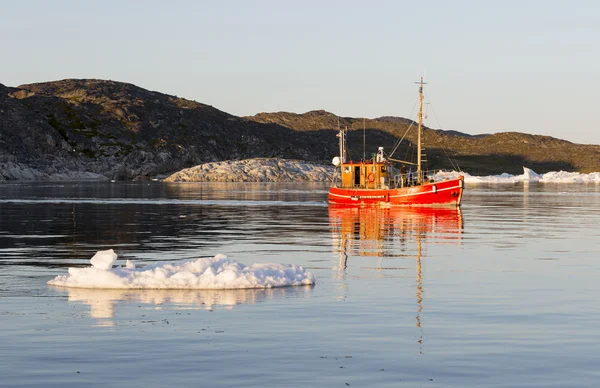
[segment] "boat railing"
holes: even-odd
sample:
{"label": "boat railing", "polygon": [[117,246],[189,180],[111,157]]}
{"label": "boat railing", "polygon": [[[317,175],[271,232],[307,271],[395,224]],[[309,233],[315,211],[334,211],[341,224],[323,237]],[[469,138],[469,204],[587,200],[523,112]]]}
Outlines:
{"label": "boat railing", "polygon": [[[394,188],[398,188],[409,187],[418,185],[419,180],[417,176],[416,172],[407,172],[409,173],[399,174],[393,175],[392,180],[391,178],[390,186]],[[425,170],[421,171],[421,184],[429,183],[433,183],[440,180],[442,180],[445,178],[439,176],[439,172],[446,172],[450,175],[450,171],[438,170]]]}
{"label": "boat railing", "polygon": [[[390,174],[390,178],[382,183],[378,182],[374,182],[367,185],[363,184],[355,184],[351,186],[342,186],[341,182],[334,178],[332,182],[332,187],[352,189],[392,189],[417,186],[420,184],[416,172],[408,172],[403,174],[399,173]],[[434,183],[438,181],[446,178],[438,173],[442,172],[446,172],[450,175],[450,171],[438,170],[425,170],[421,172],[421,184]]]}

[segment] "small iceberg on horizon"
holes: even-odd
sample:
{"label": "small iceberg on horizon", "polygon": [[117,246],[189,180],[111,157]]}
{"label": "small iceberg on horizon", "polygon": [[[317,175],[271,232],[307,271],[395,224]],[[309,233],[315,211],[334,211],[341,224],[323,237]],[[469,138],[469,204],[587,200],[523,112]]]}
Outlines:
{"label": "small iceberg on horizon", "polygon": [[441,171],[433,175],[434,179],[438,180],[443,178],[446,179],[450,177],[454,178],[463,175],[466,183],[472,184],[483,183],[506,184],[522,182],[557,183],[600,183],[600,172],[584,173],[560,171],[555,171],[539,174],[527,167],[523,167],[523,174],[519,175],[515,175],[507,173],[503,173],[498,175],[480,176],[474,176],[464,172],[451,171],[450,173]]}
{"label": "small iceberg on horizon", "polygon": [[524,173],[523,174],[523,180],[526,181],[540,181],[540,180],[542,177],[542,175],[538,174],[532,170],[528,168],[523,166]]}
{"label": "small iceberg on horizon", "polygon": [[211,258],[174,262],[162,262],[137,268],[129,259],[124,267],[119,266],[112,268],[118,256],[113,250],[97,251],[90,261],[93,267],[81,268],[68,268],[68,275],[60,275],[46,283],[53,286],[81,288],[118,289],[208,289],[212,290],[221,289],[247,289],[313,285],[315,281],[314,275],[304,270],[301,266],[290,264],[260,263],[248,266],[233,260],[228,259],[225,255],[219,254]]}

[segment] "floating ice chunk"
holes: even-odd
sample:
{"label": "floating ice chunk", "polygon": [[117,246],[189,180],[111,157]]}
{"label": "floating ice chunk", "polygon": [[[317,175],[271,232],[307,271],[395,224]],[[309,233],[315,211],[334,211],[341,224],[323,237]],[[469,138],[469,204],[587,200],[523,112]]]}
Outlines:
{"label": "floating ice chunk", "polygon": [[129,260],[126,260],[125,268],[132,269],[136,268],[134,263],[132,262],[128,259]]}
{"label": "floating ice chunk", "polygon": [[541,175],[536,173],[532,170],[526,167],[523,167],[524,172],[523,176],[523,180],[526,181],[539,181],[542,176]]}
{"label": "floating ice chunk", "polygon": [[110,250],[99,251],[92,257],[90,261],[93,267],[94,268],[102,270],[106,270],[111,269],[118,256],[113,249],[108,249]]}
{"label": "floating ice chunk", "polygon": [[[528,182],[555,183],[600,183],[600,172],[596,172],[585,174],[576,172],[554,171],[543,174],[539,174],[527,167],[523,167],[524,173],[521,175],[515,175],[504,173],[499,175],[483,176],[472,176],[467,173],[461,173],[465,178],[465,182],[470,183],[494,183],[503,184],[507,183]],[[460,173],[453,172],[449,174],[435,174],[435,178],[457,177]]]}
{"label": "floating ice chunk", "polygon": [[82,287],[87,288],[87,285],[93,285],[92,288],[127,288],[127,280],[122,277],[114,270],[105,270],[92,267],[87,268],[68,268],[68,275],[57,276],[54,280],[49,281],[48,284],[70,287]]}
{"label": "floating ice chunk", "polygon": [[464,172],[450,171],[452,172],[442,171],[438,171],[437,173],[433,174],[433,178],[435,181],[447,179],[455,179],[459,177],[459,176],[463,176],[466,183],[512,183],[523,180],[523,176],[516,176],[506,173],[498,175],[490,176],[473,176],[468,173]]}
{"label": "floating ice chunk", "polygon": [[582,173],[572,172],[558,171],[560,172],[550,172],[543,174],[540,181],[548,183],[600,183],[600,172],[595,172],[586,174]]}
{"label": "floating ice chunk", "polygon": [[60,275],[47,283],[51,285],[82,288],[133,289],[232,289],[265,288],[305,285],[311,285],[315,283],[313,274],[304,270],[300,265],[265,263],[248,266],[229,259],[225,255],[219,254],[212,258],[201,258],[189,261],[156,263],[142,268],[131,266],[112,268],[113,260],[107,260],[108,252],[112,253],[115,260],[117,255],[111,250],[98,252],[92,260],[101,257],[98,265],[94,263],[92,268],[69,268],[68,275]]}

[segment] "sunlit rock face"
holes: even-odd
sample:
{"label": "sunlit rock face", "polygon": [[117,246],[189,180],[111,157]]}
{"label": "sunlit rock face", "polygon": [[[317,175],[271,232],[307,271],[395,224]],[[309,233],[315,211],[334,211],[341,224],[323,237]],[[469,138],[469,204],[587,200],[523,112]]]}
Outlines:
{"label": "sunlit rock face", "polygon": [[296,160],[290,160],[271,158],[257,158],[244,160],[207,163],[182,170],[166,178],[165,182],[299,182],[303,181],[316,182],[331,181],[334,167]]}

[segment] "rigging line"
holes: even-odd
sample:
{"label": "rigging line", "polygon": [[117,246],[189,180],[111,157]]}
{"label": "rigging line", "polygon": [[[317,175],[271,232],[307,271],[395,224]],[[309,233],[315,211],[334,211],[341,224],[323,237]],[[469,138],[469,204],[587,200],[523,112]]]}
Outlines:
{"label": "rigging line", "polygon": [[388,157],[392,157],[395,152],[398,148],[406,136],[408,132],[414,124],[414,121],[410,119],[411,118],[417,104],[417,101],[416,101],[408,117],[408,120],[411,120],[411,123],[407,130],[402,137],[398,140],[396,142],[393,147],[391,152]]}
{"label": "rigging line", "polygon": [[409,160],[413,160],[415,159],[411,159],[415,156],[415,151],[413,147],[413,145],[409,145],[407,149],[405,154],[404,159],[408,161]]}
{"label": "rigging line", "polygon": [[[447,148],[442,145],[442,149],[449,160],[453,168],[460,172],[461,172],[461,170],[455,157],[454,158],[449,155]],[[441,129],[442,127],[435,111],[427,94],[424,92],[425,96],[429,102],[429,106],[430,106],[435,118],[439,128]]]}
{"label": "rigging line", "polygon": [[409,161],[414,160],[416,159],[416,155],[415,155],[417,151],[415,146],[413,145],[415,144],[410,143],[407,147],[405,151],[404,160]]}
{"label": "rigging line", "polygon": [[396,142],[390,154],[389,155],[391,158],[401,144],[410,130],[414,124],[414,122],[409,125],[409,126],[402,137],[398,140]]}
{"label": "rigging line", "polygon": [[354,155],[354,152],[357,152],[359,156],[359,150],[353,150],[347,145],[348,143],[348,139],[349,133],[352,129],[352,124],[350,128],[346,125],[344,130],[345,136],[344,143],[345,141],[345,147],[346,161],[350,161],[353,160],[352,155]]}

